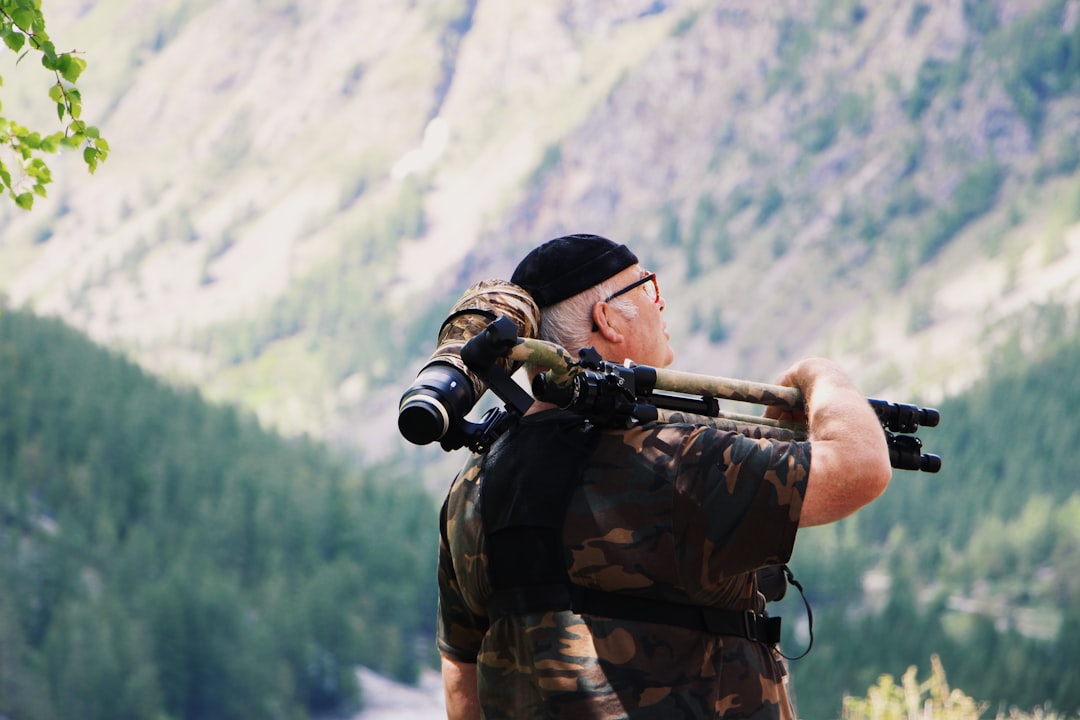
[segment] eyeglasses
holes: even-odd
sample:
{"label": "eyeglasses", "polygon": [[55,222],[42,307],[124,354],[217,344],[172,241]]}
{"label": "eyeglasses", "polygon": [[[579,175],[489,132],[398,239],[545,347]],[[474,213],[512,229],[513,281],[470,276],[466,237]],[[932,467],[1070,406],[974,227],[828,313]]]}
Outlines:
{"label": "eyeglasses", "polygon": [[654,303],[660,302],[660,294],[658,286],[657,277],[655,273],[650,273],[631,284],[612,294],[605,298],[603,302],[609,302],[613,299],[629,292],[639,287],[643,286],[646,293]]}

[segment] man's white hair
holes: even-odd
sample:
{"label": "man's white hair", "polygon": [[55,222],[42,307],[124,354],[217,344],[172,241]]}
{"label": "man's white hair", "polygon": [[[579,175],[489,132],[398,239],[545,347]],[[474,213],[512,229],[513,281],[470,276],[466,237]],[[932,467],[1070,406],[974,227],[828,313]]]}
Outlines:
{"label": "man's white hair", "polygon": [[[595,286],[546,308],[541,311],[540,339],[561,345],[572,355],[576,357],[581,348],[591,345],[591,334],[593,326],[592,310],[595,304],[621,289],[615,286],[614,280],[610,278]],[[623,295],[609,301],[609,305],[629,319],[637,317],[637,307],[629,297]]]}

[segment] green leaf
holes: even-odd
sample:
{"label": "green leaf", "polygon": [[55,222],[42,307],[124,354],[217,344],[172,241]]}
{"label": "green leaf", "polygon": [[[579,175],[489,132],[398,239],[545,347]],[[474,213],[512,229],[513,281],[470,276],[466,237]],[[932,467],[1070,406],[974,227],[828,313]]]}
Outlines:
{"label": "green leaf", "polygon": [[64,89],[58,82],[50,87],[49,94],[50,99],[57,103],[62,103],[64,100]]}
{"label": "green leaf", "polygon": [[44,67],[49,70],[57,71],[60,63],[60,58],[56,53],[55,48],[51,42],[45,42],[40,45],[39,49],[42,54],[41,62]]}
{"label": "green leaf", "polygon": [[90,172],[93,173],[97,166],[99,153],[95,148],[87,146],[83,152],[83,158],[87,165]]}
{"label": "green leaf", "polygon": [[43,138],[41,148],[43,152],[54,153],[54,154],[58,152],[60,147],[60,143],[64,133],[54,133]]}
{"label": "green leaf", "polygon": [[33,12],[24,8],[20,8],[12,11],[10,15],[15,25],[25,32],[32,31],[35,17]]}
{"label": "green leaf", "polygon": [[17,206],[25,210],[29,210],[33,207],[34,197],[32,192],[25,192],[16,196],[15,199]]}
{"label": "green leaf", "polygon": [[11,50],[17,53],[21,50],[25,42],[26,37],[22,34],[17,32],[4,33],[4,42]]}
{"label": "green leaf", "polygon": [[61,74],[64,79],[71,83],[75,83],[86,67],[86,61],[68,53],[60,56],[61,60],[59,69]]}
{"label": "green leaf", "polygon": [[39,149],[41,140],[40,134],[36,132],[24,132],[19,134],[19,140],[20,144],[33,149]]}
{"label": "green leaf", "polygon": [[33,158],[29,164],[25,168],[27,175],[35,178],[41,181],[46,182],[51,181],[51,170],[42,158]]}
{"label": "green leaf", "polygon": [[68,53],[58,54],[56,61],[56,65],[55,70],[61,74],[63,77],[71,66],[71,55]]}

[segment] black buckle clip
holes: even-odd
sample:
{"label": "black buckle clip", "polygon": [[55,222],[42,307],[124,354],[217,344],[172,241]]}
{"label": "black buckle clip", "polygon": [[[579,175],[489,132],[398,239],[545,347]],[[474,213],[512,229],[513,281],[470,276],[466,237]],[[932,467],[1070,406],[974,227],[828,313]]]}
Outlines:
{"label": "black buckle clip", "polygon": [[757,616],[755,612],[751,610],[746,610],[743,614],[743,620],[745,636],[748,639],[752,641],[759,641],[758,632]]}

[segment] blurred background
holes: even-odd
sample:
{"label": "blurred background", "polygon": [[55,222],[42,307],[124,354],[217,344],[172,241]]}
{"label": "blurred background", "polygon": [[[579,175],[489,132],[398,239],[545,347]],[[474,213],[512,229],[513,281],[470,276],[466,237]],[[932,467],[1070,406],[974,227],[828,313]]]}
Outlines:
{"label": "blurred background", "polygon": [[[814,651],[791,665],[799,711],[809,720],[839,717],[844,695],[863,696],[882,674],[930,673],[936,656],[953,684],[995,713],[1043,707],[1074,715],[1080,710],[1080,670],[1072,650],[1080,639],[1080,415],[1080,0],[670,1],[320,0],[53,0],[43,6],[53,41],[85,58],[83,117],[106,135],[113,152],[91,177],[77,154],[48,157],[55,179],[30,212],[0,202],[0,718],[407,717],[386,705],[399,696],[423,718],[440,715],[433,643],[438,505],[464,453],[409,445],[396,432],[397,401],[432,351],[445,313],[474,281],[508,276],[532,246],[563,233],[594,232],[627,243],[658,276],[679,370],[772,382],[792,360],[815,353],[839,360],[869,396],[939,407],[942,425],[919,434],[945,464],[937,475],[899,471],[884,498],[851,520],[803,532],[792,565],[814,609]],[[45,132],[58,129],[46,71],[0,52],[2,115]],[[787,654],[799,654],[809,638],[799,601],[785,608]]]}

